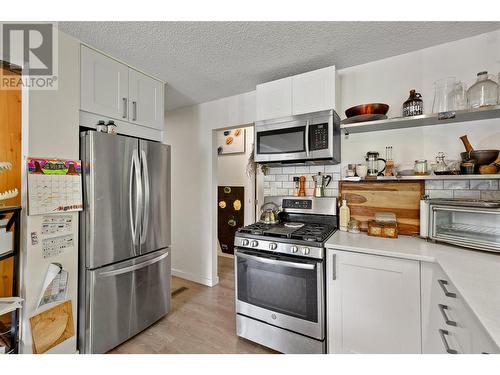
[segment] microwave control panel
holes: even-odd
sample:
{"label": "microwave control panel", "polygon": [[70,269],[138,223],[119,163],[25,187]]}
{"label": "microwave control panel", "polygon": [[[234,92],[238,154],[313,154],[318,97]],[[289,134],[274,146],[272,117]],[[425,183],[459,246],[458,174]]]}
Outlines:
{"label": "microwave control panel", "polygon": [[312,151],[319,150],[328,149],[328,124],[327,123],[321,124],[310,125],[309,130],[309,134],[310,150]]}

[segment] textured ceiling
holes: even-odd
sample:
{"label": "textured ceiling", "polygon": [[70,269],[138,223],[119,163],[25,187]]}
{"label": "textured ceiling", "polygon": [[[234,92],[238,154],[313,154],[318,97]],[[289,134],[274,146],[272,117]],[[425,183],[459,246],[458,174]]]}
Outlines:
{"label": "textured ceiling", "polygon": [[356,65],[495,30],[500,28],[500,22],[59,22],[60,29],[167,82],[166,110],[212,100],[253,90],[256,84],[332,65],[342,68]]}

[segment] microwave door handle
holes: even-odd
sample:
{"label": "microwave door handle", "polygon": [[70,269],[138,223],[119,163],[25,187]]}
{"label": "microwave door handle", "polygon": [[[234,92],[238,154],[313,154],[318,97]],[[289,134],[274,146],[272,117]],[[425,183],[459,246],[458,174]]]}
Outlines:
{"label": "microwave door handle", "polygon": [[306,121],[305,136],[305,145],[306,157],[308,157],[310,156],[309,143],[309,131],[310,121],[308,120]]}
{"label": "microwave door handle", "polygon": [[250,255],[242,253],[237,251],[235,256],[239,257],[252,260],[263,263],[274,265],[280,265],[288,267],[301,269],[312,270],[316,267],[314,264],[302,263],[293,262],[277,260]]}

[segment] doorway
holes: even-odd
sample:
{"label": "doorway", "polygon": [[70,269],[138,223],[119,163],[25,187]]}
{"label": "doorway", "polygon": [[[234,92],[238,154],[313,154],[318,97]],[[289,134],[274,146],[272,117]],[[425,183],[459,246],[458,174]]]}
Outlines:
{"label": "doorway", "polygon": [[[252,162],[254,138],[254,126],[250,125],[215,130],[216,134],[217,168],[216,178],[217,194],[217,246],[217,259],[225,259],[225,264],[233,258],[234,248],[234,234],[238,228],[255,222],[256,208],[256,174]],[[218,267],[217,273],[219,277],[222,269]]]}

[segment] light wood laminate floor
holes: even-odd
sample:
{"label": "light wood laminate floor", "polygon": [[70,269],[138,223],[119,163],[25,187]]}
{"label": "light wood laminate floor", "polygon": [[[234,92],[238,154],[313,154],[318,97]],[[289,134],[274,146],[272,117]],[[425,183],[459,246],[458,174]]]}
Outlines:
{"label": "light wood laminate floor", "polygon": [[[165,317],[150,327],[114,349],[109,353],[134,354],[159,354],[164,353],[189,354],[257,353],[262,354],[275,352],[269,349],[237,337],[235,331],[234,282],[234,271],[233,260],[229,258],[219,257],[219,284],[212,288],[179,278],[172,277],[172,290],[178,292],[173,295],[171,312]],[[188,288],[183,290],[178,289],[182,287]]]}

